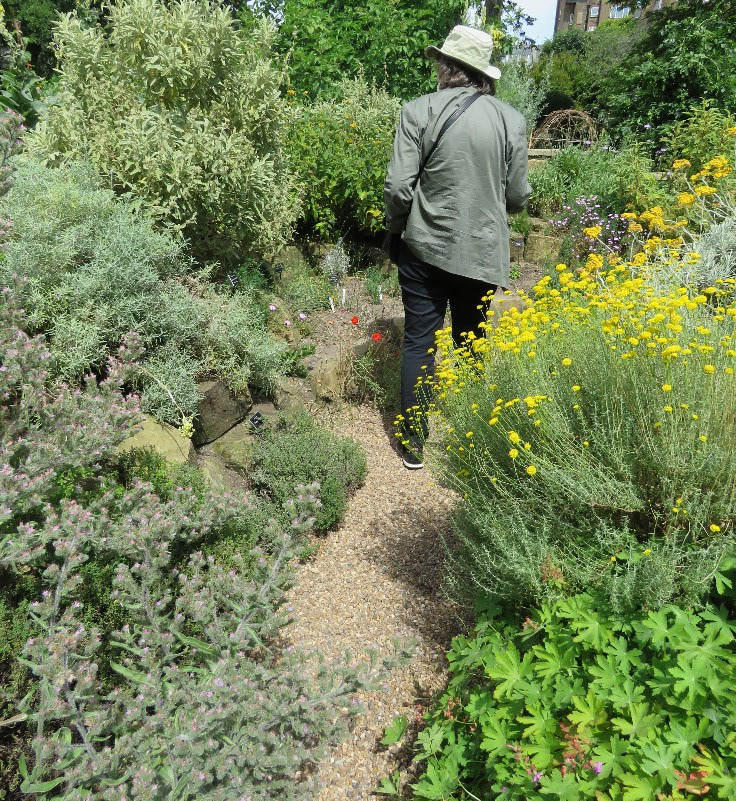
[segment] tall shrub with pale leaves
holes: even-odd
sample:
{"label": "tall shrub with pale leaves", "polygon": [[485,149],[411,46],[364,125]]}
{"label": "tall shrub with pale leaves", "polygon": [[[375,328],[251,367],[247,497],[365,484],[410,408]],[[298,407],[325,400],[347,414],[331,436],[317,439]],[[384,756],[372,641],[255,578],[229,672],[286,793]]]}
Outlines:
{"label": "tall shrub with pale leaves", "polygon": [[194,0],[119,0],[110,4],[105,26],[88,27],[75,13],[62,16],[55,31],[60,74],[57,92],[60,101],[50,109],[29,140],[29,148],[53,164],[87,158],[119,191],[131,191],[142,198],[165,221],[184,230],[199,255],[234,261],[250,250],[270,256],[289,236],[299,208],[296,182],[282,158],[280,146],[284,109],[280,93],[283,70],[271,60],[272,26],[264,21],[242,28],[225,5]]}

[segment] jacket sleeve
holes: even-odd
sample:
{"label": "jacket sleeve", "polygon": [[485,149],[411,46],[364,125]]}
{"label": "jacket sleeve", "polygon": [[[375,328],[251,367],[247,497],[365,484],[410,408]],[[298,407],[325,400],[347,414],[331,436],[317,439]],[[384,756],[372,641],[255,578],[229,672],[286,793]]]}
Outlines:
{"label": "jacket sleeve", "polygon": [[520,212],[527,204],[531,195],[531,188],[528,181],[528,151],[526,122],[520,114],[516,123],[510,132],[506,153],[507,176],[506,189],[506,206],[507,212],[512,213]]}
{"label": "jacket sleeve", "polygon": [[384,186],[384,194],[387,228],[389,232],[396,233],[403,232],[411,207],[421,159],[421,133],[412,104],[406,104],[402,110],[394,142],[393,154]]}

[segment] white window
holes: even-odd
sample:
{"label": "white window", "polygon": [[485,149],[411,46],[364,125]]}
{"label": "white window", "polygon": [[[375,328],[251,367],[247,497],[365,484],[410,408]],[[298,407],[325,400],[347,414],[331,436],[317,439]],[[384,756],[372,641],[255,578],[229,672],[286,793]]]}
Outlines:
{"label": "white window", "polygon": [[630,9],[628,7],[613,5],[610,10],[609,16],[613,19],[618,19],[627,17],[630,13]]}
{"label": "white window", "polygon": [[591,6],[589,10],[589,16],[592,18],[597,18],[599,15],[599,11],[600,7],[596,5],[597,6]]}

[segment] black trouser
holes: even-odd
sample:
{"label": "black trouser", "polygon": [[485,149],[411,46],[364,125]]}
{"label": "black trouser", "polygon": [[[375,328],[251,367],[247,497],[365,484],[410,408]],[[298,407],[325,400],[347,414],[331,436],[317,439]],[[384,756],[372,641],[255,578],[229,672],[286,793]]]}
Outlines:
{"label": "black trouser", "polygon": [[[402,412],[409,422],[415,422],[415,433],[411,433],[411,424],[403,430],[413,446],[417,446],[428,434],[426,414],[429,399],[421,387],[417,390],[418,378],[433,375],[434,355],[427,352],[435,346],[435,333],[443,327],[448,301],[452,318],[452,336],[456,346],[462,344],[462,334],[472,331],[479,337],[485,336],[479,325],[485,318],[485,305],[481,300],[487,293],[496,291],[496,286],[477,280],[453,274],[423,262],[402,242],[398,264],[399,277],[405,314],[405,329],[402,352],[401,389],[401,402]],[[419,415],[412,413],[412,407],[419,407]]]}

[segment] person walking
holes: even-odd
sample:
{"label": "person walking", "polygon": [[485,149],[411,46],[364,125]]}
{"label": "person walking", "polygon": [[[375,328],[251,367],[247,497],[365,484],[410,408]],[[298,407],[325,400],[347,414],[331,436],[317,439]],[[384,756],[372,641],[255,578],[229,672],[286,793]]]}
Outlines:
{"label": "person walking", "polygon": [[508,213],[521,212],[530,197],[526,125],[523,115],[495,97],[495,83],[501,71],[490,63],[494,40],[487,33],[465,26],[454,27],[441,48],[429,46],[424,54],[437,62],[438,90],[403,105],[384,189],[389,249],[392,260],[397,263],[405,317],[401,372],[401,408],[405,419],[400,449],[404,465],[411,470],[423,467],[422,447],[428,433],[426,417],[428,398],[416,387],[420,376],[432,376],[433,358],[430,354],[436,332],[443,327],[448,303],[451,311],[453,340],[458,347],[468,331],[483,337],[484,296],[508,285],[510,263]]}

